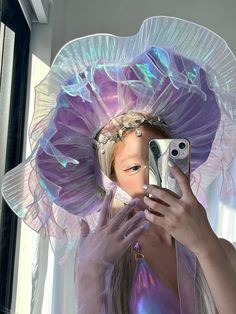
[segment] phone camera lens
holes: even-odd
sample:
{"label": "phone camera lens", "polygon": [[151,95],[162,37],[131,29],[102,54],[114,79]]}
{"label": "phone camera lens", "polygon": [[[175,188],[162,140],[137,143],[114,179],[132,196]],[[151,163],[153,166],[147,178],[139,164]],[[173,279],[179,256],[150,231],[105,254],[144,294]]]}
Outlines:
{"label": "phone camera lens", "polygon": [[178,150],[174,149],[171,151],[172,156],[177,156],[178,154]]}
{"label": "phone camera lens", "polygon": [[186,146],[184,142],[181,142],[179,145],[180,150],[181,149],[184,149]]}

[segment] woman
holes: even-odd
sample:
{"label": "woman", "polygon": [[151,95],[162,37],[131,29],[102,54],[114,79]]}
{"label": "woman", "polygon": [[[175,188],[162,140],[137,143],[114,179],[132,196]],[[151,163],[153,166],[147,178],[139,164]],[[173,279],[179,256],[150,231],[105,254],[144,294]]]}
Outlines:
{"label": "woman", "polygon": [[[104,293],[105,289],[103,278],[108,270],[112,271],[111,265],[115,264],[111,280],[112,302],[112,313],[179,313],[179,296],[178,291],[175,240],[181,242],[196,256],[206,278],[217,309],[219,313],[233,313],[235,306],[236,276],[236,251],[228,241],[218,238],[212,230],[208,222],[205,210],[192,193],[189,182],[177,166],[171,165],[173,173],[178,181],[183,193],[181,198],[167,190],[144,184],[148,182],[148,142],[154,138],[168,138],[169,136],[165,126],[155,126],[150,124],[152,120],[140,113],[130,112],[117,118],[108,126],[111,134],[111,124],[115,124],[112,136],[116,135],[119,130],[124,129],[117,142],[110,143],[106,152],[106,145],[102,146],[103,153],[98,152],[102,170],[110,177],[117,182],[119,186],[134,198],[127,207],[116,209],[119,214],[115,214],[111,220],[107,217],[111,207],[112,193],[108,194],[97,226],[93,234],[89,236],[89,226],[83,219],[81,223],[83,241],[80,251],[82,261],[78,256],[78,274],[77,278],[79,301],[83,304],[78,313],[98,313],[103,311],[104,299],[110,296],[108,292]],[[126,252],[135,240],[138,245],[140,257],[136,258],[137,264],[135,267],[135,252]],[[203,310],[214,311],[214,304],[207,303],[207,309],[202,308],[198,299],[197,311],[203,314]],[[158,213],[158,216],[145,209],[145,216],[141,209],[146,207]],[[125,123],[132,125],[126,131],[123,127]],[[139,265],[144,257],[148,264]],[[143,123],[137,128],[137,121],[141,121],[145,119]],[[140,129],[139,137],[134,133]],[[202,284],[198,289],[205,289]],[[119,275],[120,268],[124,274]],[[129,215],[134,216],[127,220]],[[148,197],[149,192],[153,197]],[[147,220],[151,222],[150,227]],[[108,156],[112,156],[110,161]]]}
{"label": "woman", "polygon": [[[235,99],[236,65],[235,58],[223,40],[208,30],[195,24],[173,18],[155,17],[145,21],[137,35],[129,38],[121,38],[110,35],[99,35],[82,38],[71,42],[60,51],[47,78],[37,87],[35,112],[31,131],[32,155],[23,163],[6,175],[3,184],[3,194],[9,205],[28,224],[38,232],[66,240],[68,254],[77,243],[80,218],[83,218],[81,228],[82,235],[75,267],[78,291],[78,313],[141,313],[143,305],[150,313],[161,313],[171,310],[175,313],[215,313],[215,308],[221,313],[231,313],[234,306],[235,277],[233,269],[235,251],[227,241],[217,239],[210,227],[203,207],[199,201],[206,207],[208,202],[204,191],[218,174],[223,174],[227,180],[223,182],[221,198],[235,194],[229,188],[228,167],[236,153],[236,145],[233,139],[235,132]],[[154,137],[188,138],[191,143],[191,185],[176,166],[172,166],[172,171],[184,195],[180,198],[168,191],[152,186],[147,186],[147,142]],[[133,152],[139,160],[127,167],[126,161]],[[140,278],[145,278],[147,273],[150,280],[145,291],[145,282],[140,286]],[[104,192],[111,191],[108,195],[104,198]],[[213,266],[212,251],[216,262]]]}

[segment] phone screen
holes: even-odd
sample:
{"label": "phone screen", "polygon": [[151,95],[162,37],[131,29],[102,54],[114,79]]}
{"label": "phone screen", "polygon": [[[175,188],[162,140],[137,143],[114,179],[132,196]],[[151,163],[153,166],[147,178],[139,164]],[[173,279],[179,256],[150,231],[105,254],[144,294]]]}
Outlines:
{"label": "phone screen", "polygon": [[181,196],[182,194],[181,190],[176,180],[171,171],[171,168],[168,163],[170,161],[178,166],[187,177],[189,177],[190,171],[190,142],[186,139],[154,139],[149,142],[149,184],[156,185],[160,187],[166,188],[172,191]]}

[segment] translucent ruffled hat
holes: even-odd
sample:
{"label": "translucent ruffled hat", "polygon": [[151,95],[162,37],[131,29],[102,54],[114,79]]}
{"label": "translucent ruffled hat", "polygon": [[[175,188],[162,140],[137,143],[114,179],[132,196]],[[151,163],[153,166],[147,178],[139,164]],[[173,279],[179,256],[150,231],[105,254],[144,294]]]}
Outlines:
{"label": "translucent ruffled hat", "polygon": [[31,155],[24,161],[5,175],[2,187],[3,196],[13,211],[37,232],[64,240],[73,248],[78,233],[80,217],[88,216],[95,225],[103,199],[101,191],[116,187],[116,197],[128,201],[129,197],[101,172],[97,163],[93,140],[97,134],[112,118],[130,110],[146,112],[159,117],[166,123],[173,137],[186,137],[192,142],[191,185],[196,195],[204,202],[203,191],[214,179],[219,174],[223,174],[221,194],[222,198],[235,192],[232,180],[227,170],[236,153],[235,131],[236,83],[236,59],[224,40],[208,29],[193,23],[172,17],[153,17],[144,21],[136,35],[129,37],[119,37],[108,34],[98,34],[76,39],[66,44],[58,53],[47,76],[36,88],[35,110],[30,130]]}
{"label": "translucent ruffled hat", "polygon": [[[219,196],[223,199],[230,195],[235,195],[235,188],[228,169],[236,153],[235,131],[236,83],[236,60],[225,41],[207,28],[190,22],[170,17],[153,17],[144,21],[136,35],[129,37],[119,37],[107,34],[98,34],[77,39],[70,42],[61,49],[55,59],[47,76],[36,88],[35,110],[30,130],[31,154],[26,160],[5,175],[2,187],[3,196],[13,211],[37,232],[65,241],[68,253],[78,242],[79,226],[79,218],[86,216],[92,229],[96,224],[103,199],[102,190],[115,189],[115,197],[126,202],[131,198],[103,174],[99,168],[94,147],[94,140],[99,131],[113,118],[129,110],[145,112],[158,117],[166,123],[172,136],[188,138],[192,144],[191,167],[191,185],[194,192],[201,202],[205,204],[204,191],[219,174],[224,175]],[[200,299],[204,298],[208,291],[200,287],[207,286],[197,264],[196,257],[176,240],[178,286],[182,313],[195,313],[195,292],[199,293]],[[214,308],[210,298],[206,297],[208,303],[200,313],[214,313]]]}

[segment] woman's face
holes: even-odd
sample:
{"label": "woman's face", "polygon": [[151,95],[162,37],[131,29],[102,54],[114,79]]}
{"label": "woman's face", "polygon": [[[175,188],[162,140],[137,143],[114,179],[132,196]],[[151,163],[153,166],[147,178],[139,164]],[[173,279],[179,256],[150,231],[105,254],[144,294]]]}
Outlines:
{"label": "woman's face", "polygon": [[119,142],[115,145],[114,156],[114,162],[115,180],[119,186],[131,196],[136,197],[142,199],[144,194],[143,191],[143,185],[148,183],[148,145],[150,140],[156,138],[165,138],[158,131],[147,127],[141,127],[142,136],[138,137],[132,132],[125,136],[123,140]]}

